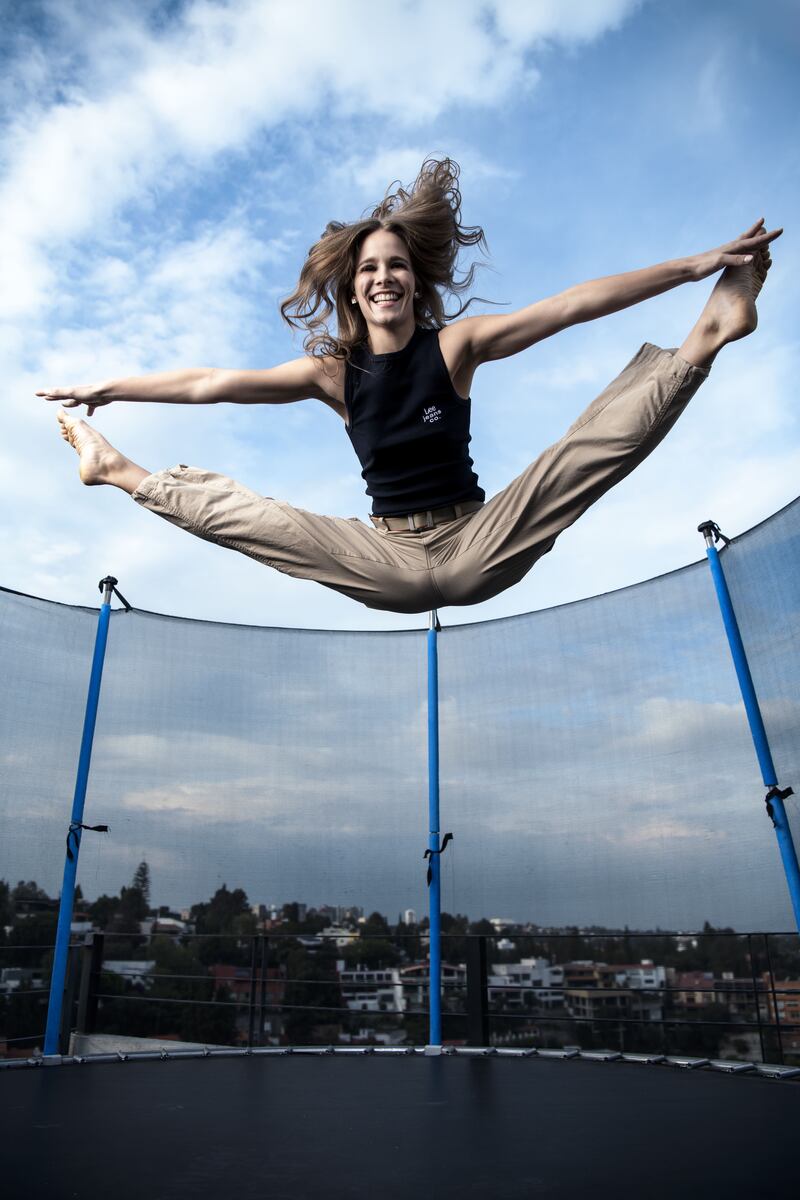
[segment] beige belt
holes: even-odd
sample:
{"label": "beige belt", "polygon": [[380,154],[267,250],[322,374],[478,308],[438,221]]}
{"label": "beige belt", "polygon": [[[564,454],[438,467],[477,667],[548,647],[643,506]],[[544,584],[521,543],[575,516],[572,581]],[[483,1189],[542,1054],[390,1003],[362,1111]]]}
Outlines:
{"label": "beige belt", "polygon": [[394,531],[416,531],[433,528],[439,525],[452,521],[476,511],[483,507],[483,501],[470,501],[441,508],[408,514],[388,516],[377,516],[371,515],[370,519],[376,527]]}

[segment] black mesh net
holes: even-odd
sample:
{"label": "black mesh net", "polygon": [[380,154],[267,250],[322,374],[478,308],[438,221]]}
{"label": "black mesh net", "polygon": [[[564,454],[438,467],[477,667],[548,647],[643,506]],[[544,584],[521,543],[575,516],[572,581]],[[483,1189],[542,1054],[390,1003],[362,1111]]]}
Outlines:
{"label": "black mesh net", "polygon": [[[442,860],[444,909],[470,915],[560,925],[686,929],[709,922],[746,930],[792,928],[791,906],[707,563],[702,562],[641,585],[559,608],[494,622],[445,628],[439,638],[442,829],[455,835]],[[244,888],[252,903],[360,906],[395,918],[402,909],[427,910],[423,852],[427,843],[426,632],[348,633],[233,626],[115,610],[112,617],[84,820],[110,825],[110,833],[84,835],[78,878],[86,897],[118,892],[144,859],[150,866],[153,902],[181,909],[209,897],[221,884]],[[4,592],[0,592],[0,625],[4,662],[0,879],[34,879],[53,895],[59,888],[98,613]],[[797,722],[800,669],[800,500],[739,539],[722,555],[782,785],[799,780]],[[787,804],[797,831],[797,802]]]}

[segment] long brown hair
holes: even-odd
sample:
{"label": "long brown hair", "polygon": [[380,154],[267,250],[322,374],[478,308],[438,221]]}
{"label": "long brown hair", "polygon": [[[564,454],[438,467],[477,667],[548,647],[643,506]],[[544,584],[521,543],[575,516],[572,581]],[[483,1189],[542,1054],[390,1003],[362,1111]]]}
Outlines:
{"label": "long brown hair", "polygon": [[[352,223],[330,221],[320,239],[310,248],[295,291],[280,305],[281,315],[291,327],[308,330],[303,344],[307,353],[348,359],[353,348],[367,339],[367,326],[359,307],[351,304],[358,253],[365,238],[378,228],[397,234],[406,243],[419,295],[413,302],[416,324],[436,330],[465,311],[474,297],[460,304],[460,295],[471,288],[476,268],[475,262],[458,277],[457,259],[460,248],[473,245],[488,250],[482,227],[461,225],[461,196],[458,184],[460,169],[458,164],[447,158],[426,160],[412,186],[387,192],[380,204],[366,217]],[[445,299],[449,295],[459,304],[455,312],[445,312]],[[337,327],[335,334],[330,331],[327,322],[335,310]]]}

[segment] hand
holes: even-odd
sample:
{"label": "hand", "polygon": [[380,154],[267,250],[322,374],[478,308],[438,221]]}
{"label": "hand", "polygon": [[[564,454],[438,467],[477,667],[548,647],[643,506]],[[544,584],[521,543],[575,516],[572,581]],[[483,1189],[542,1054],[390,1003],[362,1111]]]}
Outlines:
{"label": "hand", "polygon": [[771,259],[767,245],[782,234],[782,228],[767,232],[763,227],[765,218],[761,218],[738,238],[716,249],[694,256],[690,259],[693,279],[698,280],[703,279],[727,266],[740,266],[752,261],[754,255],[760,251],[766,254],[768,263]]}
{"label": "hand", "polygon": [[37,391],[35,394],[44,398],[49,401],[57,401],[65,408],[74,408],[82,404],[87,404],[86,416],[91,417],[96,408],[111,403],[111,397],[103,394],[103,385],[89,385],[71,388],[54,388]]}

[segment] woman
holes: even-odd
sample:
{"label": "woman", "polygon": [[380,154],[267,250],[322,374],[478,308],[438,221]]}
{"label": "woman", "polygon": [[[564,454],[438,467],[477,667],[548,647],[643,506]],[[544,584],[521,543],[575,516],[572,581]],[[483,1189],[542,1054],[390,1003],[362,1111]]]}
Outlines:
{"label": "woman", "polygon": [[[511,314],[462,317],[468,303],[446,315],[442,295],[458,296],[471,286],[474,267],[458,282],[455,261],[460,247],[485,244],[482,230],[461,225],[457,164],[427,160],[412,188],[387,195],[368,219],[349,224],[332,222],[308,254],[296,292],[280,307],[285,320],[308,331],[303,357],[266,370],[193,369],[36,393],[69,408],[86,405],[88,417],[100,406],[122,400],[179,403],[280,403],[315,398],[332,407],[344,421],[374,504],[370,522],[313,515],[208,471],[182,465],[152,474],[126,458],[85,422],[58,411],[63,436],[79,453],[82,482],[118,486],[144,507],[207,540],[232,548],[290,575],[316,581],[374,608],[407,613],[484,601],[517,582],[591,504],[642,461],[670,429],[704,378],[721,347],[754,331],[757,321],[755,302],[770,265],[769,243],[783,231],[766,232],[762,218],[736,240],[708,252],[581,284]],[[600,317],[723,270],[697,323],[676,353],[647,344],[561,438],[487,504],[468,453],[471,382],[478,366],[519,352],[571,325]],[[335,311],[336,332],[326,324]]]}

